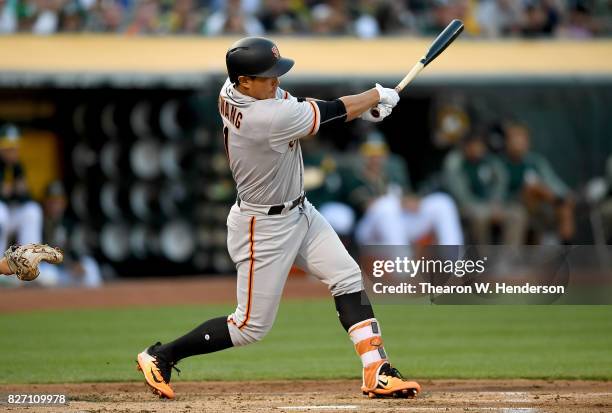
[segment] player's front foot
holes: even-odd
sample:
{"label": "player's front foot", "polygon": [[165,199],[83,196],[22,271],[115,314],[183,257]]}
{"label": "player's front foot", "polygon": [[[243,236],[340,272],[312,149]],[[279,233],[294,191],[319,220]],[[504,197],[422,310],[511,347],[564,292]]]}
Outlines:
{"label": "player's front foot", "polygon": [[137,359],[137,369],[143,373],[146,383],[154,393],[163,398],[173,399],[175,395],[170,383],[172,368],[180,372],[175,366],[176,363],[166,361],[163,357],[156,353],[156,348],[162,344],[158,342],[138,354]]}
{"label": "player's front foot", "polygon": [[376,389],[368,390],[362,386],[363,395],[367,395],[371,398],[382,397],[409,398],[414,398],[421,390],[420,385],[414,381],[408,381],[404,379],[397,369],[393,368],[389,363],[385,363],[380,369],[378,376]]}

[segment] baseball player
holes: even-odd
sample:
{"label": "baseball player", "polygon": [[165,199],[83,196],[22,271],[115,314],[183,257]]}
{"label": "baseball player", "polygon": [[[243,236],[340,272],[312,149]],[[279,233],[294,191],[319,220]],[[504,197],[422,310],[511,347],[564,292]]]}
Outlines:
{"label": "baseball player", "polygon": [[43,213],[39,204],[32,200],[26,183],[24,167],[19,158],[20,134],[18,128],[12,125],[6,125],[0,129],[0,251],[4,251],[8,244],[8,239],[11,233],[15,233],[18,243],[23,244],[38,243],[42,242]]}
{"label": "baseball player", "polygon": [[[348,333],[362,362],[363,370],[362,392],[372,397],[413,397],[421,390],[418,383],[406,380],[390,365],[383,344],[380,325],[363,290],[360,268],[348,253],[331,227],[306,198],[303,189],[303,166],[300,139],[311,139],[321,129],[335,122],[346,122],[359,118],[375,122],[387,117],[400,99],[396,91],[379,85],[358,95],[345,96],[332,101],[297,98],[279,87],[279,77],[289,71],[294,63],[292,59],[282,58],[276,45],[266,38],[248,37],[235,42],[226,53],[226,64],[229,77],[221,88],[218,104],[222,120],[225,149],[238,193],[237,201],[232,207],[227,220],[228,233],[227,246],[237,270],[237,307],[232,314],[208,320],[185,335],[167,344],[156,343],[137,355],[137,364],[149,386],[161,397],[174,398],[174,392],[170,385],[171,371],[179,360],[193,355],[210,353],[235,346],[242,346],[261,340],[272,327],[289,270],[294,263],[315,276],[328,286],[333,297],[341,324]],[[368,109],[377,105],[381,116],[373,117]]]}

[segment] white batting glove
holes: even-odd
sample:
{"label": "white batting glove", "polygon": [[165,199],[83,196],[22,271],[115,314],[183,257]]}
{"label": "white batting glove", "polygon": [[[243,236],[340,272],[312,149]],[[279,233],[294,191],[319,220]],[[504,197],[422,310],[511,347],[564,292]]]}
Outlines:
{"label": "white batting glove", "polygon": [[380,97],[379,100],[380,103],[383,103],[391,106],[392,108],[396,106],[400,99],[398,94],[395,89],[387,88],[382,87],[380,84],[376,83],[375,87],[378,92]]}
{"label": "white batting glove", "polygon": [[366,121],[372,122],[376,123],[382,121],[386,117],[391,114],[393,108],[389,105],[383,103],[379,103],[376,107],[380,116],[376,117],[371,113],[373,109],[369,109],[360,116],[360,118]]}

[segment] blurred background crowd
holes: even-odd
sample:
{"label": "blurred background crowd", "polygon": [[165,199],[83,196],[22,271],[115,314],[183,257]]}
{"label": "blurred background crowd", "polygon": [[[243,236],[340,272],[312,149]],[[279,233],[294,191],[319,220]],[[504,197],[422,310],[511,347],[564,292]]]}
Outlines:
{"label": "blurred background crowd", "polygon": [[120,33],[131,35],[158,35],[165,34],[214,36],[230,34],[267,35],[315,35],[326,36],[349,35],[364,38],[392,35],[436,35],[452,18],[462,19],[466,24],[466,35],[478,38],[522,38],[555,37],[579,39],[608,36],[612,33],[612,1],[608,0],[328,0],[59,0],[0,0],[0,33],[32,33],[40,35],[81,32]]}

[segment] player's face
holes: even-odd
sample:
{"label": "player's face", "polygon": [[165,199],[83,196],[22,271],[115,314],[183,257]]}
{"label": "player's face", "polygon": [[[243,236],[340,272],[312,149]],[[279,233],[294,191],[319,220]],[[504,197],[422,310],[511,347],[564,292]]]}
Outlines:
{"label": "player's face", "polygon": [[514,158],[521,158],[524,154],[528,152],[529,148],[529,136],[527,131],[524,127],[514,126],[507,129],[506,134],[506,148],[509,155]]}
{"label": "player's face", "polygon": [[474,140],[467,143],[464,147],[464,153],[466,158],[471,161],[477,161],[481,159],[485,155],[486,151],[486,147],[483,141],[479,140]]}
{"label": "player's face", "polygon": [[274,98],[276,95],[276,91],[280,83],[279,79],[276,77],[267,78],[261,77],[241,77],[241,81],[240,85],[242,90],[248,95],[260,100]]}

